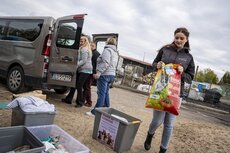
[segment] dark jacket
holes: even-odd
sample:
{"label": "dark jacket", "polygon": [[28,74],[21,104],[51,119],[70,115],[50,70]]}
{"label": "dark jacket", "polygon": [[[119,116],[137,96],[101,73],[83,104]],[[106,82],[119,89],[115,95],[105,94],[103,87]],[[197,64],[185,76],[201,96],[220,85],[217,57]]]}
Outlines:
{"label": "dark jacket", "polygon": [[96,72],[97,60],[100,55],[100,54],[96,49],[92,51],[92,55],[93,53],[92,58],[92,62],[93,70],[93,74],[96,74]]}
{"label": "dark jacket", "polygon": [[158,53],[152,65],[155,72],[157,69],[157,63],[160,61],[164,62],[166,64],[172,63],[175,64],[179,64],[184,67],[184,72],[182,73],[181,84],[181,91],[183,91],[184,87],[184,82],[191,83],[194,77],[195,70],[195,66],[193,58],[194,57],[190,54],[188,49],[184,48],[179,51],[173,46],[173,43],[172,45],[168,45],[161,48]]}

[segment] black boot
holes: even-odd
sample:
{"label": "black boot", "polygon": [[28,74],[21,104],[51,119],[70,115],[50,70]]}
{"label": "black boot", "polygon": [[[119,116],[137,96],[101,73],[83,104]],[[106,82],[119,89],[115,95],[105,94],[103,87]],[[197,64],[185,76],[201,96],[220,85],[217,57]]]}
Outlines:
{"label": "black boot", "polygon": [[144,146],[145,150],[149,150],[151,148],[151,144],[154,133],[152,134],[151,134],[148,132],[146,139],[144,143]]}
{"label": "black boot", "polygon": [[159,153],[165,153],[167,149],[163,149],[165,148],[160,147],[160,149]]}

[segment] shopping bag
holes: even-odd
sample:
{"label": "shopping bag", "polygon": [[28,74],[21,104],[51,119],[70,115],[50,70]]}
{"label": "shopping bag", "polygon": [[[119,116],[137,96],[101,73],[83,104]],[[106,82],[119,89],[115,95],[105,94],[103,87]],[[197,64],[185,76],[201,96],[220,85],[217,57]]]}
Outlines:
{"label": "shopping bag", "polygon": [[145,106],[146,107],[169,112],[175,115],[179,115],[180,99],[180,98],[181,76],[177,69],[179,65],[180,64],[166,64],[168,65],[163,64],[161,69],[158,70],[156,75],[147,100]]}

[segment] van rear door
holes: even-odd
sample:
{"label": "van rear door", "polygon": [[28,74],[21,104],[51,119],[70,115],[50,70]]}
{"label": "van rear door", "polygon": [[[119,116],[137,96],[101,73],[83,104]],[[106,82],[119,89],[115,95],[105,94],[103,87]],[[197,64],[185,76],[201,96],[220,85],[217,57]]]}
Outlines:
{"label": "van rear door", "polygon": [[93,40],[96,44],[97,48],[97,51],[99,51],[100,55],[103,51],[104,47],[106,43],[107,38],[112,37],[114,37],[117,41],[118,43],[118,34],[116,33],[106,33],[104,34],[92,34],[93,38]]}
{"label": "van rear door", "polygon": [[57,19],[52,37],[51,46],[51,52],[49,65],[48,72],[47,81],[48,85],[53,85],[71,87],[75,87],[76,81],[76,76],[77,64],[79,45],[84,19],[84,15],[74,15],[70,16],[64,17]]}
{"label": "van rear door", "polygon": [[[97,48],[96,48],[99,53],[102,54],[103,51],[106,44],[106,42],[107,38],[111,37],[115,38],[117,42],[116,47],[118,46],[118,34],[116,33],[106,33],[102,34],[92,34],[93,38],[93,40],[96,44]],[[116,68],[116,74],[117,72],[117,71],[119,64],[118,64]],[[111,83],[110,86],[111,88],[113,85],[113,83]],[[118,57],[118,61],[120,64],[119,60],[120,62],[119,58],[121,57]]]}

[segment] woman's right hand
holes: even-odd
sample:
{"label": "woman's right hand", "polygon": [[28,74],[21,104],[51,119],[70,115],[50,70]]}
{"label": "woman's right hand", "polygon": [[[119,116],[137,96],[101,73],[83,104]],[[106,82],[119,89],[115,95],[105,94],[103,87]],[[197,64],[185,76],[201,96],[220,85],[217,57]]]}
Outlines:
{"label": "woman's right hand", "polygon": [[161,61],[160,60],[157,64],[157,69],[161,69],[162,67],[163,62]]}
{"label": "woman's right hand", "polygon": [[97,74],[93,74],[94,79],[98,80],[101,74],[100,72],[95,73]]}

